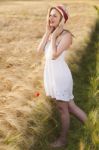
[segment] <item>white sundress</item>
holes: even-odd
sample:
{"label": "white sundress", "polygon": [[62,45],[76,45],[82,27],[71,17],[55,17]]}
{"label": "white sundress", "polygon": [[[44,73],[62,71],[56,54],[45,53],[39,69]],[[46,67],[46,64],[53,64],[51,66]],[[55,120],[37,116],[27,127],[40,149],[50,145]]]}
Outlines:
{"label": "white sundress", "polygon": [[73,95],[73,81],[71,72],[66,62],[65,61],[65,54],[66,50],[62,52],[60,56],[53,60],[51,56],[52,52],[51,43],[52,42],[48,41],[45,47],[44,54],[45,58],[44,75],[44,87],[46,95],[47,96],[51,96],[52,98],[56,98],[56,100],[68,101],[73,100],[74,96]]}

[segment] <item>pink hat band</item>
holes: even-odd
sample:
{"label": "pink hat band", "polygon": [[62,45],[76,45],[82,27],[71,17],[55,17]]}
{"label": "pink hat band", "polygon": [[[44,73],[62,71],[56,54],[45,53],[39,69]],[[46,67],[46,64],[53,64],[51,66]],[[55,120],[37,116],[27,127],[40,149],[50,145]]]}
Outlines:
{"label": "pink hat band", "polygon": [[55,8],[61,11],[60,14],[62,11],[62,14],[65,20],[65,24],[68,19],[68,15],[64,9],[60,6],[56,6]]}

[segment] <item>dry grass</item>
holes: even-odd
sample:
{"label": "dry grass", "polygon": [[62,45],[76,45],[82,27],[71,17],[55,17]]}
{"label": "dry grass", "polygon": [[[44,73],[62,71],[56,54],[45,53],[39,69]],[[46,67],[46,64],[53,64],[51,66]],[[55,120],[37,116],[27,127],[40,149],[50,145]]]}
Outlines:
{"label": "dry grass", "polygon": [[[40,113],[45,109],[44,114],[41,114],[41,117],[49,118],[51,113],[51,109],[50,104],[46,103],[45,99],[45,95],[43,85],[43,77],[44,57],[42,56],[40,57],[36,56],[36,49],[39,42],[43,34],[45,29],[44,27],[47,10],[51,5],[61,3],[67,4],[68,11],[70,12],[70,19],[65,27],[70,30],[75,36],[73,44],[70,49],[70,51],[67,51],[66,59],[68,63],[70,63],[72,69],[77,71],[78,67],[77,63],[80,61],[81,57],[85,52],[83,51],[83,47],[86,47],[87,43],[89,39],[90,35],[94,29],[96,17],[97,16],[96,11],[92,5],[99,5],[97,1],[86,1],[82,0],[78,2],[79,1],[70,1],[66,2],[62,0],[63,1],[11,1],[7,2],[1,1],[0,4],[0,150],[17,150],[21,149],[28,150],[35,140],[34,141],[35,133],[40,135],[43,130],[44,122],[35,122],[41,120],[36,118],[36,114]],[[29,130],[30,126],[29,125],[30,120],[34,121],[37,128]],[[37,91],[41,92],[39,97],[35,97],[34,94]],[[25,147],[21,147],[23,143]],[[40,110],[40,112],[37,111]]]}

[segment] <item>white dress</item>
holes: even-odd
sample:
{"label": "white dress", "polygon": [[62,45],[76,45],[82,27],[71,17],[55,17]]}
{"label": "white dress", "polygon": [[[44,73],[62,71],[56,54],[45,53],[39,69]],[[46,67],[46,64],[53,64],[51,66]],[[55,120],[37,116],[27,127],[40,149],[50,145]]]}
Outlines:
{"label": "white dress", "polygon": [[48,41],[45,47],[44,54],[45,58],[44,75],[44,87],[46,95],[47,96],[51,96],[52,98],[56,98],[56,100],[68,101],[73,100],[74,96],[73,95],[73,81],[71,72],[66,62],[65,61],[65,54],[66,50],[62,52],[60,56],[53,60],[51,56],[52,52],[51,43],[52,42]]}

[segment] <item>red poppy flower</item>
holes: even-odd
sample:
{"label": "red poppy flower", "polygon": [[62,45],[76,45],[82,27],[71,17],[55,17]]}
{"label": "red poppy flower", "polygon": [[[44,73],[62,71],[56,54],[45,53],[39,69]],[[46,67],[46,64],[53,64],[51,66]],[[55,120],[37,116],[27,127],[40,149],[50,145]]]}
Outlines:
{"label": "red poppy flower", "polygon": [[34,95],[36,97],[37,97],[41,94],[39,92],[35,92]]}

